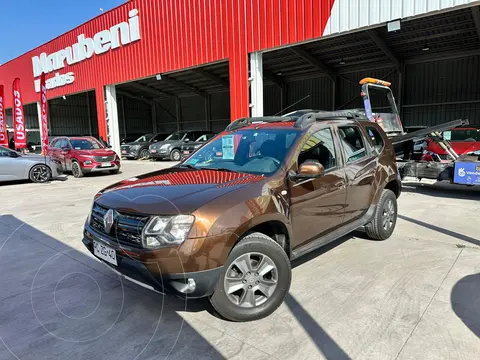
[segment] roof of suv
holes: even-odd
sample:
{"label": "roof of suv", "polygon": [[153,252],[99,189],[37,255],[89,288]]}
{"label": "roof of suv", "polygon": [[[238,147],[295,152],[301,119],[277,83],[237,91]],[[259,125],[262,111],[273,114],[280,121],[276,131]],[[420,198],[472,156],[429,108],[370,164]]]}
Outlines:
{"label": "roof of suv", "polygon": [[370,122],[369,121],[362,112],[356,110],[336,111],[329,111],[304,110],[283,116],[262,117],[244,118],[238,119],[227,126],[226,131],[232,131],[249,128],[274,127],[282,128],[289,127],[301,129],[304,129],[319,121],[343,120],[360,121]]}

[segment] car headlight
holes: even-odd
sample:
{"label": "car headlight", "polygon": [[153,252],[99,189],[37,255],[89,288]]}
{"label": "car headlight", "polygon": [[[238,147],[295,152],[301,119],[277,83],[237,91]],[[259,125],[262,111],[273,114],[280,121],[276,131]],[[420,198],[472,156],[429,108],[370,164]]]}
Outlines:
{"label": "car headlight", "polygon": [[169,144],[165,144],[161,146],[160,149],[160,150],[164,150],[168,148],[170,145]]}
{"label": "car headlight", "polygon": [[157,248],[163,246],[178,245],[184,242],[188,235],[195,220],[194,215],[176,215],[178,216],[169,217],[155,216],[146,225],[142,234],[143,243],[146,248]]}
{"label": "car headlight", "polygon": [[92,160],[87,160],[83,162],[85,163],[83,164],[87,165],[91,165],[92,164]]}

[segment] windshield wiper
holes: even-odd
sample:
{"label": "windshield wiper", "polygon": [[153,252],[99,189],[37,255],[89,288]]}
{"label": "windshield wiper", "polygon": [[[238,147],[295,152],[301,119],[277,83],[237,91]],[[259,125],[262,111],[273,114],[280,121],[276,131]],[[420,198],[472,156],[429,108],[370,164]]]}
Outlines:
{"label": "windshield wiper", "polygon": [[218,171],[231,172],[235,172],[237,173],[238,171],[233,170],[225,168],[214,168],[206,167],[202,169],[211,170]]}
{"label": "windshield wiper", "polygon": [[188,164],[180,164],[182,165],[178,165],[178,167],[185,168],[194,169],[198,169],[192,165]]}

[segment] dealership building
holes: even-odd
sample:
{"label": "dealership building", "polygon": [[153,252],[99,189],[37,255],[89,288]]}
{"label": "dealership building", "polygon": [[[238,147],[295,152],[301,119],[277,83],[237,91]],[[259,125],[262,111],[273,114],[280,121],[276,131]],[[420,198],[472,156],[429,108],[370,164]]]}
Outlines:
{"label": "dealership building", "polygon": [[331,110],[362,107],[359,82],[364,76],[379,78],[390,82],[405,126],[426,126],[466,117],[473,124],[480,122],[480,1],[464,0],[133,0],[101,15],[33,50],[0,66],[0,84],[4,85],[8,129],[12,132],[12,83],[16,77],[20,78],[29,143],[39,143],[39,89],[41,72],[47,73],[49,135],[90,135],[106,139],[119,152],[120,138],[156,132],[166,133],[181,129],[221,131],[230,121],[247,116],[275,115],[303,108]]}

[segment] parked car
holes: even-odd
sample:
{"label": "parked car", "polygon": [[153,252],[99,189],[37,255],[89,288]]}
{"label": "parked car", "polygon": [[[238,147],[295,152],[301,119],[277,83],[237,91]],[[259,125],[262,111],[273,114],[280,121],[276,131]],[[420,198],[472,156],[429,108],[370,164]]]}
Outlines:
{"label": "parked car", "polygon": [[0,146],[0,182],[4,181],[23,180],[30,180],[36,183],[43,183],[57,177],[62,173],[56,161],[49,157],[33,154],[21,154],[6,147]]}
{"label": "parked car", "polygon": [[62,171],[72,173],[74,177],[79,178],[87,173],[100,172],[108,172],[111,174],[117,174],[121,166],[119,156],[112,150],[106,147],[93,137],[56,137],[50,144],[48,150],[48,155],[57,160],[62,168]]}
{"label": "parked car", "polygon": [[183,144],[192,140],[200,138],[203,135],[208,135],[211,133],[209,131],[187,130],[175,132],[170,135],[163,141],[155,143],[150,145],[149,149],[150,157],[154,159],[169,159],[173,161],[181,161],[181,148]]}
{"label": "parked car", "polygon": [[98,193],[85,225],[83,243],[97,257],[123,274],[158,290],[190,298],[208,297],[219,314],[232,321],[244,321],[258,319],[269,315],[281,304],[289,289],[292,275],[290,261],[364,226],[368,236],[376,240],[388,239],[394,230],[397,218],[397,200],[401,192],[401,184],[391,143],[379,124],[329,114],[331,115],[302,116],[296,120],[268,118],[233,123],[186,160],[176,166],[122,181],[108,187]]}
{"label": "parked car", "polygon": [[[469,154],[475,155],[480,154],[480,129],[471,127],[467,128],[461,127],[459,128],[455,128],[441,133],[444,138],[449,141],[453,149],[458,155]],[[450,160],[450,158],[446,151],[437,143],[428,137],[426,149],[428,153],[423,160],[429,160],[433,155],[433,159]]]}
{"label": "parked car", "polygon": [[149,148],[150,144],[158,142],[164,140],[170,134],[160,133],[156,133],[154,134],[148,134],[141,136],[137,139],[132,142],[127,143],[121,146],[121,156],[130,159],[149,158]]}
{"label": "parked car", "polygon": [[185,141],[181,148],[180,148],[182,156],[182,160],[189,156],[191,154],[202,146],[208,141],[216,135],[212,133],[208,133],[202,135],[194,141]]}
{"label": "parked car", "polygon": [[414,147],[413,152],[416,153],[423,153],[423,152],[427,147],[428,143],[427,142],[427,138],[425,137],[421,137],[423,138],[419,138],[413,139],[414,145]]}

